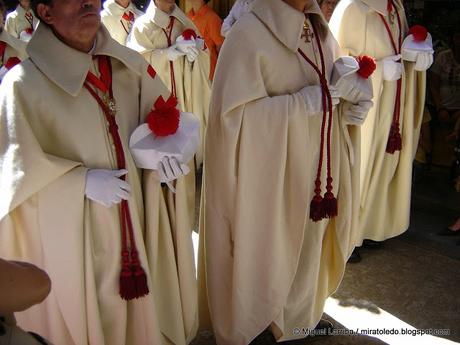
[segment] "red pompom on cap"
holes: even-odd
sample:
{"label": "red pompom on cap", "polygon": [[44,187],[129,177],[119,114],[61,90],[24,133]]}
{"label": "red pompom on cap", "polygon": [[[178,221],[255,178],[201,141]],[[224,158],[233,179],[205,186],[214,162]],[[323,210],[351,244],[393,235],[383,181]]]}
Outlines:
{"label": "red pompom on cap", "polygon": [[22,61],[19,58],[15,57],[10,57],[5,64],[5,68],[9,70],[15,66],[16,65],[20,63]]}
{"label": "red pompom on cap", "polygon": [[191,40],[192,38],[195,39],[197,38],[197,34],[196,33],[193,29],[187,29],[182,33],[182,38],[183,36],[184,40]]}
{"label": "red pompom on cap", "polygon": [[376,63],[374,58],[370,56],[364,55],[363,56],[359,56],[355,59],[358,61],[359,65],[359,70],[357,71],[358,75],[365,79],[370,78],[368,77],[372,75],[376,68]]}
{"label": "red pompom on cap", "polygon": [[422,42],[426,40],[428,33],[427,29],[424,26],[420,25],[415,25],[410,28],[409,33],[413,35],[414,41],[418,42]]}
{"label": "red pompom on cap", "polygon": [[180,114],[179,110],[176,107],[178,103],[176,98],[171,95],[166,102],[164,100],[162,96],[158,97],[154,104],[154,108],[147,116],[146,121],[149,127],[153,133],[157,136],[166,136],[174,134],[177,130],[179,126]]}

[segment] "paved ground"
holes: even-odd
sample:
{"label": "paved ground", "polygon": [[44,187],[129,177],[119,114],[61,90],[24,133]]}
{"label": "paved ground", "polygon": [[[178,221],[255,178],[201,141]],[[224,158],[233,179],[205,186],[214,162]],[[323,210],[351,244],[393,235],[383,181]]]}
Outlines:
{"label": "paved ground", "polygon": [[[339,289],[326,303],[325,318],[329,319],[339,331],[347,330],[375,332],[411,332],[411,335],[337,335],[325,337],[310,337],[303,340],[289,343],[293,345],[308,344],[322,345],[409,344],[443,345],[460,343],[460,246],[455,245],[457,239],[441,237],[435,234],[460,214],[460,196],[451,187],[448,176],[448,170],[443,168],[433,168],[426,172],[414,187],[410,229],[400,237],[385,242],[384,247],[379,250],[362,250],[362,263],[348,265],[343,281]],[[204,332],[199,335],[193,345],[214,345],[215,341],[212,334]],[[442,329],[437,335],[412,336],[417,330]],[[274,339],[265,333],[254,344],[275,344]]]}

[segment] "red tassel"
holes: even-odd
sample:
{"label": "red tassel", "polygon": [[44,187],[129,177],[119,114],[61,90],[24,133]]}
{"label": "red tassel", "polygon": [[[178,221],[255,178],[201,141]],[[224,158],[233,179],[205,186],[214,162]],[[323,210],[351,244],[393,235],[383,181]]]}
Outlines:
{"label": "red tassel", "polygon": [[119,285],[119,293],[122,299],[126,300],[130,300],[136,297],[136,281],[132,270],[129,264],[129,252],[126,250],[122,250],[122,269],[120,274]]}
{"label": "red tassel", "polygon": [[333,218],[338,215],[338,203],[337,199],[332,192],[326,192],[323,199],[322,204],[324,206],[322,206],[325,218]]}
{"label": "red tassel", "polygon": [[131,260],[132,266],[131,266],[134,277],[136,289],[136,293],[135,298],[139,298],[144,296],[148,294],[149,292],[147,281],[147,278],[145,272],[141,266],[138,258],[138,254],[137,250],[132,250],[131,255]]}
{"label": "red tassel", "polygon": [[323,202],[322,204],[323,199],[321,195],[315,195],[311,202],[310,207],[310,219],[315,222],[322,220],[324,217]]}
{"label": "red tassel", "polygon": [[147,282],[147,278],[145,272],[142,267],[139,264],[137,267],[133,267],[136,289],[136,294],[135,298],[139,298],[145,296],[149,294],[149,290]]}
{"label": "red tassel", "polygon": [[399,128],[400,127],[396,124],[395,124],[391,126],[390,132],[387,144],[386,151],[388,153],[393,154],[397,151],[401,151],[402,147],[402,140]]}

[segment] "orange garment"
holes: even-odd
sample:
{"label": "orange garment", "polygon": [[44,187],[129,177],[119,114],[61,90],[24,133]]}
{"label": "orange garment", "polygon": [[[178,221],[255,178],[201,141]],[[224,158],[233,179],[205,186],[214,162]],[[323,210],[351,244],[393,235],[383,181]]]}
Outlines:
{"label": "orange garment", "polygon": [[214,72],[217,61],[217,47],[223,45],[224,37],[220,34],[222,23],[222,19],[210,8],[205,4],[196,12],[192,9],[186,14],[194,23],[197,27],[205,41],[206,45],[210,52],[210,74],[209,79],[213,81]]}

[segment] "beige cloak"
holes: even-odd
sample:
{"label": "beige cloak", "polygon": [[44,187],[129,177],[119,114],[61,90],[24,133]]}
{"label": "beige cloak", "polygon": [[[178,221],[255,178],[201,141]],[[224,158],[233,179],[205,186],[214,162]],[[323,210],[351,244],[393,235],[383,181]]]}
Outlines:
{"label": "beige cloak", "polygon": [[[151,1],[144,15],[137,19],[128,40],[127,46],[141,53],[145,58],[155,69],[165,84],[171,89],[171,77],[170,64],[165,54],[161,54],[161,50],[168,47],[168,42],[164,31],[168,27],[171,17],[175,18],[171,37],[173,45],[177,38],[187,29],[193,29],[198,35],[199,31],[190,19],[176,6],[173,12],[169,15],[157,8],[155,2]],[[179,57],[173,64],[177,96],[180,107],[183,111],[191,112],[200,118],[201,127],[202,144],[196,156],[197,165],[200,166],[203,160],[202,155],[202,150],[209,108],[210,88],[209,74],[210,70],[210,57],[207,51],[201,51],[194,63],[189,63],[186,57]]]}
{"label": "beige cloak", "polygon": [[3,29],[0,33],[0,41],[1,41],[6,43],[6,47],[5,51],[1,65],[4,65],[10,58],[15,57],[19,58],[19,60],[23,60],[27,57],[26,50],[26,43],[14,37],[5,31]]}
{"label": "beige cloak", "polygon": [[6,17],[5,24],[5,30],[15,38],[20,38],[21,32],[29,28],[35,29],[37,26],[39,21],[32,10],[30,8],[27,12],[32,15],[32,24],[28,21],[26,17],[26,13],[25,9],[19,4],[14,11],[9,13]]}
{"label": "beige cloak", "polygon": [[[128,149],[129,136],[150,111],[157,96],[170,97],[160,78],[147,74],[148,65],[140,55],[114,41],[103,26],[98,33],[94,55],[109,55],[112,63],[113,91],[117,106],[117,121],[126,159],[127,181],[133,190],[129,202],[140,261],[146,272],[150,293],[142,298],[126,302],[118,294],[119,284],[121,240],[118,207],[107,208],[85,197],[85,180],[87,168],[116,169],[114,149],[108,133],[105,117],[97,103],[82,85],[89,69],[97,74],[97,60],[62,43],[47,26],[40,24],[27,49],[30,57],[7,74],[0,88],[0,186],[2,193],[0,204],[0,257],[31,262],[45,270],[52,280],[52,291],[45,302],[17,315],[20,327],[39,333],[55,344],[76,345],[108,345],[183,344],[191,331],[189,312],[197,297],[188,293],[195,288],[194,273],[192,244],[190,234],[180,234],[172,231],[166,206],[165,193],[158,180],[156,172],[137,169]],[[168,329],[160,329],[159,320],[173,311],[175,316]]]}
{"label": "beige cloak", "polygon": [[126,9],[118,4],[115,0],[106,0],[103,5],[103,9],[101,12],[101,20],[109,32],[113,39],[114,39],[119,43],[126,46],[126,41],[132,24],[128,21],[122,18],[123,14],[127,12],[132,12],[135,19],[142,15],[144,13],[137,8],[131,1]]}
{"label": "beige cloak", "polygon": [[[318,160],[322,114],[307,114],[304,100],[297,92],[305,86],[320,84],[317,75],[296,50],[300,47],[313,61],[320,62],[316,42],[306,43],[301,37],[305,15],[280,0],[255,0],[252,12],[240,19],[233,27],[221,50],[213,86],[205,154],[204,197],[200,233],[200,266],[199,273],[200,287],[204,288],[200,301],[200,315],[203,329],[206,325],[207,301],[214,331],[219,345],[240,345],[249,343],[266,328],[270,326],[279,342],[306,336],[295,332],[295,327],[314,328],[321,317],[326,298],[336,290],[341,280],[347,260],[354,245],[352,221],[353,191],[357,191],[357,182],[353,185],[349,155],[346,140],[348,132],[339,115],[339,111],[334,111],[332,133],[332,175],[339,206],[338,217],[314,223],[309,218],[309,206],[314,194],[314,183]],[[335,57],[336,44],[329,32],[323,46],[328,77]],[[307,11],[320,17],[320,10],[315,1]],[[328,28],[321,16],[322,26]]]}
{"label": "beige cloak", "polygon": [[[372,77],[374,103],[361,130],[360,146],[361,150],[360,183],[360,214],[359,223],[361,239],[356,245],[360,246],[362,238],[380,241],[396,236],[407,230],[409,225],[412,169],[412,163],[416,151],[423,115],[425,95],[425,72],[414,71],[414,63],[405,61],[402,82],[400,125],[402,140],[402,150],[391,154],[386,153],[386,147],[393,116],[396,93],[396,81],[384,81],[382,59],[395,54],[390,39],[379,14],[383,14],[389,23],[386,0],[342,0],[336,8],[329,24],[345,55],[371,55],[377,60],[377,68]],[[402,23],[402,39],[406,37],[408,29],[404,10],[401,0],[395,1]],[[398,38],[398,26],[396,18],[391,26],[392,33],[396,43]]]}

